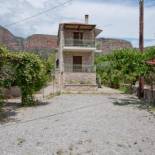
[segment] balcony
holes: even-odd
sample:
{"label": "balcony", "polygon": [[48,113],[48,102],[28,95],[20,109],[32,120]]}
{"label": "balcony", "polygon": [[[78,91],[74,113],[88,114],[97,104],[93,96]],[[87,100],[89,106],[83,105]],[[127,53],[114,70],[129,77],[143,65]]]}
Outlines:
{"label": "balcony", "polygon": [[72,48],[70,47],[76,48],[78,48],[81,49],[79,48],[84,49],[95,49],[95,41],[94,40],[90,40],[78,39],[65,39],[64,43],[64,47],[65,47]]}
{"label": "balcony", "polygon": [[73,72],[77,73],[75,72],[86,73],[96,73],[96,66],[92,65],[82,65],[78,64],[80,65],[74,64],[75,65],[69,64],[65,64],[64,67],[64,71],[67,72]]}

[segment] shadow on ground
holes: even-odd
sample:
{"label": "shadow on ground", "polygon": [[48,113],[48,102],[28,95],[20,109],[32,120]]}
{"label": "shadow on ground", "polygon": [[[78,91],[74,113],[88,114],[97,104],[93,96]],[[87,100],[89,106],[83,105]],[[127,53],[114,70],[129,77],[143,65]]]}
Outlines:
{"label": "shadow on ground", "polygon": [[[16,116],[18,112],[18,109],[23,108],[28,108],[28,106],[22,106],[20,102],[19,101],[15,102],[12,102],[12,100],[7,100],[9,101],[5,102],[3,107],[1,111],[0,112],[0,124],[2,124],[10,122],[17,122],[20,120],[15,119],[14,115],[15,116]],[[49,104],[49,102],[45,102],[37,101],[37,103],[33,106],[30,107],[44,106]]]}
{"label": "shadow on ground", "polygon": [[148,110],[150,106],[150,104],[143,100],[139,100],[138,98],[134,97],[127,97],[129,98],[124,98],[117,100],[119,99],[113,98],[111,99],[115,100],[113,102],[114,105],[121,106],[126,106],[130,105],[135,106],[140,109],[144,109]]}
{"label": "shadow on ground", "polygon": [[5,103],[1,111],[0,112],[0,123],[6,123],[11,121],[15,121],[15,119],[11,118],[16,115],[17,112],[16,111],[19,107],[18,103],[11,102],[13,103]]}

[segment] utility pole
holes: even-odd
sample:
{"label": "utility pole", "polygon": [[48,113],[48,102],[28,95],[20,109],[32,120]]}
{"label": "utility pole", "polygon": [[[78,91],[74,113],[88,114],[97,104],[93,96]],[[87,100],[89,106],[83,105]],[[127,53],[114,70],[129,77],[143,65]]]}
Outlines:
{"label": "utility pole", "polygon": [[[139,0],[139,15],[140,13],[139,18],[139,49],[142,54],[144,51],[144,0]],[[144,96],[144,77],[140,77],[139,80],[139,90],[138,94],[139,98],[143,98]]]}

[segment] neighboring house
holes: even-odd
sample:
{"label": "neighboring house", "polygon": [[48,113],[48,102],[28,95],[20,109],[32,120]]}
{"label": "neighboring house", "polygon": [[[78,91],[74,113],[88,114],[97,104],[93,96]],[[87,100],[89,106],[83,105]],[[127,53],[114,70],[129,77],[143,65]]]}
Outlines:
{"label": "neighboring house", "polygon": [[96,49],[96,38],[101,32],[101,30],[97,29],[96,30],[96,25],[88,24],[89,16],[85,14],[85,23],[62,23],[59,25],[58,38],[58,43],[57,64],[57,73],[59,73],[59,82],[61,89],[72,90],[88,90],[92,88],[97,88],[96,83],[96,70],[94,64],[94,55],[97,50]]}

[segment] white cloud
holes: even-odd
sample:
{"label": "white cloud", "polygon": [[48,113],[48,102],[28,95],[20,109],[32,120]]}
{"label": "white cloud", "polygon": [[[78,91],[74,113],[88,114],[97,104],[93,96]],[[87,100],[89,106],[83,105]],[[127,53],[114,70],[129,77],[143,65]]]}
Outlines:
{"label": "white cloud", "polygon": [[47,3],[47,0],[41,0],[43,1],[37,0],[25,0],[33,6],[33,7],[38,8],[43,8],[46,1]]}

